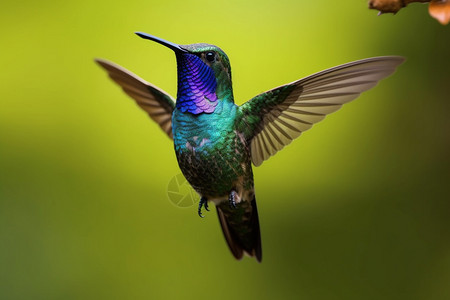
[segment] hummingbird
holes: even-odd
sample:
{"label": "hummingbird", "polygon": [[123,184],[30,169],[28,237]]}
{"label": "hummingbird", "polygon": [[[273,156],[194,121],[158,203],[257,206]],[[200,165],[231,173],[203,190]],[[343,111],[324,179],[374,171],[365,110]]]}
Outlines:
{"label": "hummingbird", "polygon": [[259,166],[304,132],[346,103],[356,98],[363,92],[373,87],[382,79],[390,75],[404,61],[404,57],[394,56],[372,57],[337,66],[261,93],[239,106],[234,103],[230,62],[228,56],[217,46],[204,43],[184,45],[173,43],[143,32],[135,32],[139,37],[159,43],[174,51],[176,57],[178,83],[176,100],[164,91],[118,65],[103,59],[96,59],[97,63],[106,70],[110,78],[118,84],[160,127],[172,141],[179,167],[188,182],[199,195],[198,214],[202,217],[202,209],[209,211],[208,203],[214,203],[225,239],[235,259],[241,259],[245,254],[261,262],[262,252],[260,228],[255,195],[252,165]]}

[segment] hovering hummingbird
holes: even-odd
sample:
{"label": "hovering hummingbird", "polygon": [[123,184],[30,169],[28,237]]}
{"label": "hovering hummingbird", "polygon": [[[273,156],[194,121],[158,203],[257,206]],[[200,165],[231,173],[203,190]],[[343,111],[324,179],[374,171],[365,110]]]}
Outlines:
{"label": "hovering hummingbird", "polygon": [[327,115],[338,110],[342,105],[358,97],[360,93],[374,87],[378,81],[393,73],[405,58],[395,56],[375,57],[352,62],[331,68],[260,94],[240,106],[234,103],[229,57],[218,47],[205,43],[179,45],[142,32],[135,33],[142,38],[152,40],[173,50],[176,56],[178,73],[178,88],[176,101],[167,93],[118,65],[102,59],[96,59],[97,63],[105,69],[109,75],[162,129],[172,140],[180,169],[187,180],[200,196],[198,213],[202,218],[202,208],[208,209],[209,200],[215,204],[219,219],[227,243],[235,259],[241,259],[244,253],[262,261],[262,252],[260,230],[254,187],[252,164],[258,166]]}

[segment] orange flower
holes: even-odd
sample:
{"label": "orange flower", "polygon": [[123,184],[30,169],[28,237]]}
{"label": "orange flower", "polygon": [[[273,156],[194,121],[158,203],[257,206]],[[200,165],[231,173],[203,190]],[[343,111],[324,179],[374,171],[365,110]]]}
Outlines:
{"label": "orange flower", "polygon": [[436,19],[443,25],[447,25],[450,21],[450,1],[448,0],[432,0],[429,5],[429,13],[432,17]]}

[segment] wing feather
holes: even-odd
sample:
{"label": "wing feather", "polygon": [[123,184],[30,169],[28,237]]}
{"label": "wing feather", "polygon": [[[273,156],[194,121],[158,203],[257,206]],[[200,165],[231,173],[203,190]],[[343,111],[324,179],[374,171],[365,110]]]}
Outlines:
{"label": "wing feather", "polygon": [[172,97],[162,90],[154,86],[126,69],[118,65],[103,59],[96,59],[95,61],[108,72],[109,77],[119,85],[127,95],[134,99],[137,104],[155,121],[168,136],[172,139],[172,129],[171,118],[175,105],[175,101]]}
{"label": "wing feather", "polygon": [[[276,88],[255,97],[240,107],[243,118],[243,124],[247,124],[250,132],[252,161],[254,165],[258,166],[304,132],[312,127],[316,123],[322,120],[329,114],[338,110],[342,105],[355,99],[363,92],[373,87],[382,79],[393,73],[398,65],[404,61],[403,57],[388,56],[364,59],[325,70],[294,82]],[[255,119],[259,121],[249,122]]]}

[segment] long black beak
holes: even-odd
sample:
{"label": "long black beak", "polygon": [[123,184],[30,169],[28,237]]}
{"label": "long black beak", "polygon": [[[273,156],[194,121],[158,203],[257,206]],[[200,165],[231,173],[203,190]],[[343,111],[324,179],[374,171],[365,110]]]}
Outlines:
{"label": "long black beak", "polygon": [[184,49],[179,45],[165,40],[146,33],[140,32],[135,32],[135,34],[142,38],[154,41],[167,47],[171,49],[176,52],[188,52],[188,51]]}

